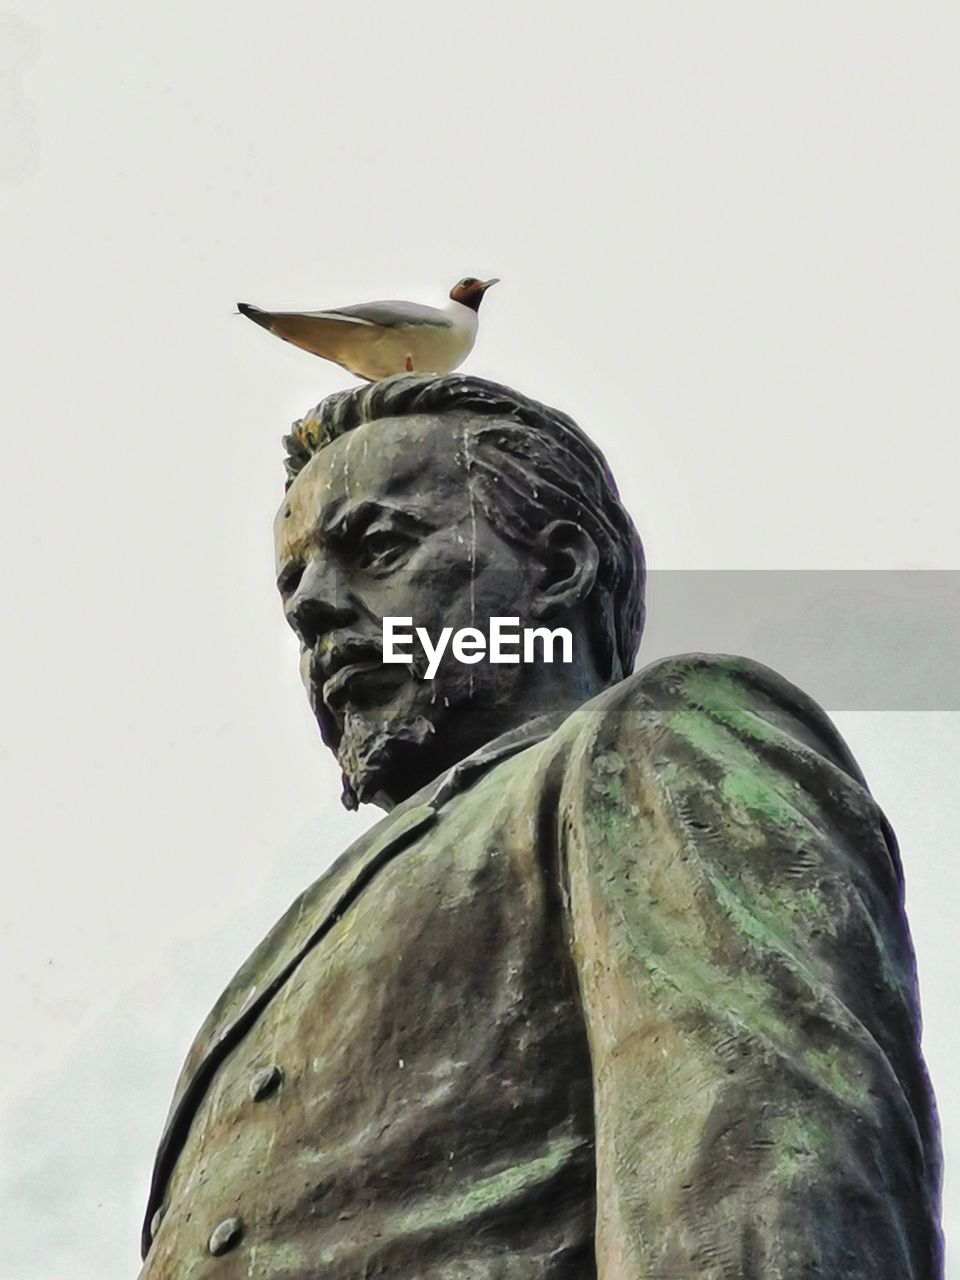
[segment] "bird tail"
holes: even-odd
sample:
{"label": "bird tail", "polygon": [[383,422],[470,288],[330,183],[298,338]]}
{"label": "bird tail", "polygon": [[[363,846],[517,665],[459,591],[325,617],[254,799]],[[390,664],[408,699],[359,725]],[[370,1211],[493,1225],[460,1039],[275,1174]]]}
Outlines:
{"label": "bird tail", "polygon": [[261,326],[268,329],[272,327],[272,315],[253,305],[240,302],[236,305],[239,313]]}

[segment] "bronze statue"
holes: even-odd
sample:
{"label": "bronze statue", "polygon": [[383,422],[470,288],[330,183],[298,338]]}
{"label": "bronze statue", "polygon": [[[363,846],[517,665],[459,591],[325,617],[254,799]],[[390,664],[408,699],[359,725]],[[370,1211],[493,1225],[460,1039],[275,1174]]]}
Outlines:
{"label": "bronze statue", "polygon": [[[144,1280],[212,1278],[470,1280],[936,1280],[940,1273],[938,1129],[920,1050],[917,987],[896,842],[843,741],[821,709],[775,673],[744,658],[684,655],[631,674],[643,626],[642,546],[600,452],[566,416],[477,378],[406,376],[331,396],[287,437],[290,485],[276,521],[279,585],[321,734],[340,762],[347,805],[371,801],[387,811],[288,911],[233,979],[198,1035],[185,1064],[160,1146],[144,1234]],[[430,682],[415,651],[406,665],[381,662],[384,618],[407,617],[431,634],[510,616],[527,628],[567,628],[575,661],[459,662],[448,650]]]}

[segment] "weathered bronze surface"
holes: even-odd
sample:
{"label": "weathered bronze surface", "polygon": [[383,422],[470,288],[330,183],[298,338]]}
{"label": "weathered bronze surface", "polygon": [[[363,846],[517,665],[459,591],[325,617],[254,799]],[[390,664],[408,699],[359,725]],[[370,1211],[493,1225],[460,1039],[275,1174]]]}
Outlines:
{"label": "weathered bronze surface", "polygon": [[[918,1000],[897,845],[840,736],[819,707],[773,672],[746,659],[688,654],[627,675],[641,628],[642,557],[603,462],[566,421],[477,379],[403,379],[351,394],[304,420],[289,443],[295,479],[276,521],[281,592],[303,647],[306,684],[325,739],[340,759],[347,803],[374,799],[387,815],[303,893],[232,980],[189,1051],[161,1144],[146,1218],[144,1280],[253,1277],[449,1280],[938,1280],[939,1137],[920,1050]],[[426,626],[500,614],[571,626],[579,661],[563,666],[447,666],[431,687],[403,668],[384,676],[365,655],[384,614],[412,615]]]}

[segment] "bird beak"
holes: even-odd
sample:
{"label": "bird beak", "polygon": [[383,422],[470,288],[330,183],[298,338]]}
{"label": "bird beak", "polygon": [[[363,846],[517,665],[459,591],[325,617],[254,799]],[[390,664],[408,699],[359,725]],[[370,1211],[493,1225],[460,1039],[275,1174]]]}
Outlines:
{"label": "bird beak", "polygon": [[483,282],[482,283],[482,289],[484,292],[490,287],[500,282],[498,278],[492,278]]}

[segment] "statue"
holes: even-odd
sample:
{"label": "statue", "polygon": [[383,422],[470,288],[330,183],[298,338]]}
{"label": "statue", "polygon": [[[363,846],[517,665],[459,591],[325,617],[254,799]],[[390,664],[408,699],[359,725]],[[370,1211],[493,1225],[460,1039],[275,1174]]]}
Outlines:
{"label": "statue", "polygon": [[[145,1227],[143,1280],[213,1277],[447,1280],[814,1280],[935,1280],[940,1275],[939,1150],[935,1110],[919,1048],[919,1007],[897,845],[844,742],[818,706],[771,670],[742,658],[690,654],[632,672],[644,618],[642,546],[600,452],[568,417],[479,378],[403,376],[328,397],[287,437],[289,486],[275,523],[280,595],[301,647],[303,676],[323,739],[341,764],[345,804],[376,803],[386,815],[295,901],[230,983],[189,1050],[159,1149]],[[384,619],[439,646],[444,627],[467,638],[425,680],[426,651],[384,663]],[[474,659],[497,618],[538,636],[538,661]],[[574,661],[545,646],[561,629],[569,635]]]}

